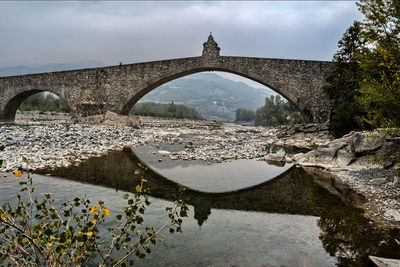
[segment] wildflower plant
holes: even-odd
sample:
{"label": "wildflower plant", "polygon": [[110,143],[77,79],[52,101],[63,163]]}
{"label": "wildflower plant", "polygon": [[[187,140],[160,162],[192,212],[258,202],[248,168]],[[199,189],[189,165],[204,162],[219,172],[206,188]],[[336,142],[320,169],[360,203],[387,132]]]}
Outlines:
{"label": "wildflower plant", "polygon": [[[84,266],[91,262],[97,263],[101,266],[134,265],[133,255],[141,259],[151,252],[151,246],[166,240],[158,236],[163,229],[168,228],[170,233],[181,232],[182,217],[186,217],[188,208],[186,204],[181,197],[185,189],[181,188],[173,207],[166,208],[167,218],[161,227],[156,229],[149,226],[143,226],[145,210],[150,204],[148,190],[144,186],[145,181],[144,177],[145,167],[140,165],[141,169],[134,173],[141,176],[141,184],[136,186],[130,194],[122,195],[127,203],[122,209],[122,213],[115,215],[116,226],[108,228],[108,232],[100,230],[105,228],[103,224],[112,217],[104,202],[100,201],[94,204],[85,198],[78,198],[57,204],[50,194],[46,194],[41,198],[37,198],[30,173],[27,171],[27,178],[19,182],[21,189],[17,196],[17,204],[13,206],[9,202],[0,207],[0,266]],[[22,177],[22,170],[14,172],[14,178]],[[104,234],[111,235],[111,240],[108,244],[105,238]]]}

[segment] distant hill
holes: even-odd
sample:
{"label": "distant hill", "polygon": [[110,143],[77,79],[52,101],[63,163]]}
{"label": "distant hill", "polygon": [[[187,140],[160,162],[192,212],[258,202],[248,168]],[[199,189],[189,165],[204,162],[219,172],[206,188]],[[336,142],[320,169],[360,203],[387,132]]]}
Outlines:
{"label": "distant hill", "polygon": [[177,104],[183,104],[188,107],[195,108],[205,119],[222,120],[235,120],[235,112],[237,108],[246,108],[254,110],[264,105],[265,97],[277,94],[273,91],[266,88],[254,88],[242,82],[234,81],[225,78],[213,73],[198,73],[174,80],[159,87],[149,93],[142,98],[139,102],[152,102],[169,103],[173,101]]}
{"label": "distant hill", "polygon": [[9,76],[21,75],[28,74],[39,73],[59,71],[77,69],[92,68],[104,66],[103,62],[91,60],[84,61],[79,61],[64,63],[39,64],[24,64],[8,67],[0,67],[0,77]]}

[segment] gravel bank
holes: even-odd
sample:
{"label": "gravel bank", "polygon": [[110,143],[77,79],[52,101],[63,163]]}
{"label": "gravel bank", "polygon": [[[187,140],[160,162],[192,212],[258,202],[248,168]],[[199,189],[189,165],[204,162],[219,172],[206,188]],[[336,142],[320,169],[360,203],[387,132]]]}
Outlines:
{"label": "gravel bank", "polygon": [[[275,129],[270,130],[260,127],[251,127],[207,121],[171,120],[157,119],[141,117],[141,129],[124,126],[91,125],[81,124],[52,124],[47,121],[43,124],[28,124],[0,125],[0,146],[4,146],[4,150],[0,152],[0,158],[3,162],[0,171],[4,172],[16,170],[18,167],[36,169],[47,167],[67,166],[71,164],[76,164],[89,157],[102,155],[110,150],[116,150],[137,145],[152,144],[183,144],[184,150],[169,153],[165,151],[163,155],[175,160],[200,160],[210,162],[221,162],[226,160],[262,158],[269,153],[270,146],[292,146],[306,148],[317,142],[327,142],[326,138],[317,141],[310,137],[303,137],[297,140],[289,137],[286,141],[277,138]],[[22,118],[18,123],[26,121]],[[26,158],[26,163],[22,158]]]}
{"label": "gravel bank", "polygon": [[[221,162],[226,160],[259,158],[261,160],[270,160],[299,161],[293,154],[306,150],[320,148],[324,157],[316,157],[315,152],[303,155],[314,155],[311,159],[319,159],[310,163],[310,156],[302,164],[308,167],[321,169],[333,175],[357,193],[365,196],[366,200],[362,207],[366,212],[366,216],[376,221],[386,223],[400,227],[400,189],[396,186],[395,180],[398,175],[398,170],[391,168],[387,169],[379,168],[354,168],[354,164],[329,167],[334,162],[330,159],[332,147],[337,150],[344,149],[342,145],[338,146],[338,141],[331,138],[327,133],[326,129],[321,129],[314,125],[294,128],[271,129],[205,121],[169,120],[140,117],[141,125],[140,129],[126,126],[116,126],[73,124],[68,124],[68,118],[60,116],[58,122],[63,119],[66,124],[55,124],[41,119],[33,124],[0,125],[0,147],[4,145],[4,150],[0,152],[1,172],[15,171],[18,167],[36,169],[77,164],[90,157],[102,155],[111,150],[118,150],[122,148],[149,144],[161,148],[163,144],[178,145],[181,149],[177,151],[158,151],[161,157],[168,157],[175,160],[199,160],[209,162]],[[270,157],[271,152],[282,153],[282,146],[290,154],[283,157]],[[341,157],[346,164],[348,157]]]}

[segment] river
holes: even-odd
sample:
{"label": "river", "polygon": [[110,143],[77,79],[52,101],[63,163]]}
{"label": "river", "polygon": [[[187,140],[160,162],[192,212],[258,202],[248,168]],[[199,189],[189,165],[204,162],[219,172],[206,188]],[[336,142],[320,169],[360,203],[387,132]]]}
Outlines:
{"label": "river", "polygon": [[[140,179],[134,173],[140,163],[148,165],[150,169],[146,172],[146,180],[153,189],[151,193],[151,204],[145,218],[145,225],[160,226],[165,219],[165,207],[173,205],[174,195],[179,184],[189,188],[184,195],[189,198],[189,216],[183,221],[183,233],[174,234],[162,233],[167,241],[156,246],[151,254],[143,261],[137,260],[138,266],[336,266],[368,266],[367,260],[368,254],[384,257],[398,257],[400,249],[393,238],[400,237],[399,230],[380,228],[363,217],[360,210],[345,204],[337,197],[315,183],[313,177],[308,175],[301,169],[287,164],[283,166],[270,165],[263,161],[251,160],[237,160],[214,164],[192,161],[170,160],[157,153],[155,148],[144,146],[110,152],[105,156],[89,159],[78,165],[50,170],[43,170],[33,176],[37,194],[50,193],[58,200],[65,200],[86,195],[92,201],[102,199],[112,214],[117,214],[124,203],[121,196],[137,184]],[[16,201],[13,192],[17,192],[17,179],[2,178],[0,189],[0,203]],[[156,149],[166,149],[173,150],[173,147],[162,147]]]}

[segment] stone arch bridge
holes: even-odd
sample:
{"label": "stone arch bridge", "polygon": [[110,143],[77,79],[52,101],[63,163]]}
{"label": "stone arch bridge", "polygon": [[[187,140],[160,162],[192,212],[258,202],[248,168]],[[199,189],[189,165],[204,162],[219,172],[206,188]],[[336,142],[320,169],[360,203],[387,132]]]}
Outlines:
{"label": "stone arch bridge", "polygon": [[0,122],[14,122],[16,111],[23,100],[36,93],[46,91],[56,94],[68,104],[73,114],[79,118],[92,115],[103,114],[108,110],[119,114],[126,115],[137,101],[150,91],[167,82],[194,73],[208,71],[221,71],[239,75],[260,83],[270,88],[280,94],[298,108],[308,122],[323,122],[328,121],[332,103],[322,89],[325,83],[324,78],[332,69],[333,62],[299,60],[220,56],[220,49],[210,33],[208,41],[203,44],[203,56],[122,65],[106,67],[25,75],[6,77],[0,77]]}

